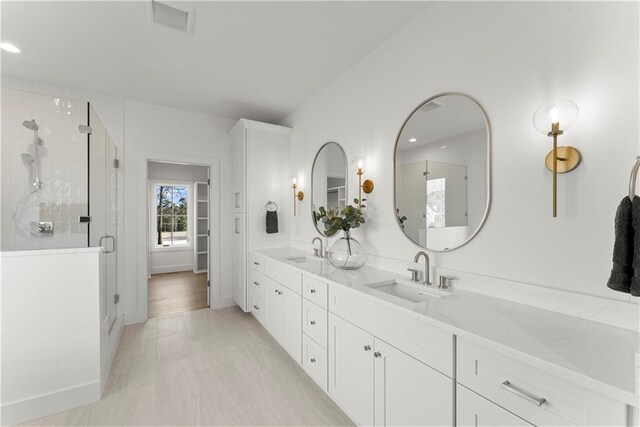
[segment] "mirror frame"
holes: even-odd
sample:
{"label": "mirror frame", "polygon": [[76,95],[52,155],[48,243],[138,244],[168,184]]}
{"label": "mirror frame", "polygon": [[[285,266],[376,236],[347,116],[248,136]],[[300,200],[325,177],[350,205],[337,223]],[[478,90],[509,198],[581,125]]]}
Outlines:
{"label": "mirror frame", "polygon": [[[485,110],[479,102],[471,96],[458,92],[443,92],[430,97],[416,106],[405,119],[398,132],[394,146],[393,165],[393,214],[397,224],[403,235],[412,243],[424,250],[438,253],[449,252],[459,248],[465,245],[475,237],[483,227],[489,214],[492,198],[492,166],[491,153],[492,149],[491,138],[491,129],[488,117]],[[398,145],[400,141],[400,137],[406,125],[411,118],[423,105],[436,99],[445,96],[461,96],[466,98],[476,104],[483,116],[486,128],[487,138],[486,140],[487,154],[486,160],[487,164],[487,179],[486,183],[487,193],[487,198],[484,213],[479,224],[472,234],[462,243],[454,247],[438,250],[421,246],[410,238],[404,231],[400,222],[396,211],[397,201],[397,181],[396,177],[397,173],[396,166]]]}
{"label": "mirror frame", "polygon": [[317,159],[319,155],[326,146],[330,144],[335,144],[341,151],[344,156],[345,162],[345,189],[346,199],[349,200],[349,165],[348,158],[344,149],[340,144],[334,141],[328,141],[321,145],[317,151],[314,157],[311,170],[311,190],[310,194],[311,200],[311,208],[312,222],[317,232],[324,238],[330,238],[335,236],[328,236],[318,228],[318,225],[314,213],[314,172]]}

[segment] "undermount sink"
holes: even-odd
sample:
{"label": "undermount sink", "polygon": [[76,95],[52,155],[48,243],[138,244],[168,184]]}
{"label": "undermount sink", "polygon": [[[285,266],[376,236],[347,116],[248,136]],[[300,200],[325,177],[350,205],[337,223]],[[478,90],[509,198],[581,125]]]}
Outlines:
{"label": "undermount sink", "polygon": [[424,285],[402,283],[394,280],[369,285],[371,289],[414,303],[424,302],[428,297],[437,298],[442,298],[450,294],[449,293],[440,289],[428,287]]}
{"label": "undermount sink", "polygon": [[285,257],[284,259],[291,262],[300,264],[308,262],[320,262],[321,260],[319,259],[306,256],[302,255],[303,256],[289,257]]}

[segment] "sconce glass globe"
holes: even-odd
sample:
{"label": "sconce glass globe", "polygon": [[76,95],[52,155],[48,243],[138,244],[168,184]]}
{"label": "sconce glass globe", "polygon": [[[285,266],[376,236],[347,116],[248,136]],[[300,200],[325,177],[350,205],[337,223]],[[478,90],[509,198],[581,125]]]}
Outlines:
{"label": "sconce glass globe", "polygon": [[359,170],[357,169],[362,169],[363,172],[365,172],[366,164],[364,158],[360,157],[355,157],[351,163],[351,165],[352,169],[357,172]]}
{"label": "sconce glass globe", "polygon": [[559,123],[561,130],[565,131],[572,127],[577,120],[579,113],[578,106],[570,100],[566,99],[555,99],[540,106],[536,111],[533,118],[533,127],[539,132],[546,135],[551,131],[552,123]]}

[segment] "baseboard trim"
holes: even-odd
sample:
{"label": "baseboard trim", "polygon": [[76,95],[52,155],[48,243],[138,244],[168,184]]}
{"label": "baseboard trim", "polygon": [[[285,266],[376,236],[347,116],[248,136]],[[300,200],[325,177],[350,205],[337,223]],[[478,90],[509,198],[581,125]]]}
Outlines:
{"label": "baseboard trim", "polygon": [[210,307],[212,309],[219,309],[228,307],[236,305],[235,301],[234,301],[233,297],[226,297],[228,298],[223,298],[218,300],[215,305]]}
{"label": "baseboard trim", "polygon": [[101,386],[100,380],[94,382],[41,395],[15,402],[7,403],[2,405],[2,425],[14,425],[60,412],[100,400]]}

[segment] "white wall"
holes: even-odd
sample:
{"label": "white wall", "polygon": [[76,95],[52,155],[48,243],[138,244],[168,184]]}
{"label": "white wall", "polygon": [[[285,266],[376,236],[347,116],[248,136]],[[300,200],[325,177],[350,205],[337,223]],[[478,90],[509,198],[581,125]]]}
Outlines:
{"label": "white wall", "polygon": [[99,400],[101,391],[101,364],[99,250],[94,248],[35,251],[4,252],[0,255],[3,304],[1,308],[2,316],[2,425],[11,425]]}
{"label": "white wall", "polygon": [[[231,144],[228,132],[236,122],[206,115],[126,100],[125,105],[125,133],[126,137],[125,160],[125,170],[132,172],[126,177],[125,206],[125,247],[130,255],[125,260],[125,275],[133,286],[127,286],[125,297],[126,311],[132,315],[126,320],[130,322],[143,320],[147,311],[147,295],[146,291],[148,268],[147,264],[148,246],[146,165],[148,160],[170,161],[201,164],[206,164],[212,159],[219,159],[219,178],[212,172],[211,181],[212,189],[219,192],[219,222],[210,224],[212,240],[220,242],[220,263],[215,258],[215,253],[211,254],[211,279],[212,293],[218,291],[212,298],[212,307],[232,304],[231,253],[226,248],[232,239],[232,217],[231,165],[232,161]],[[218,201],[212,200],[212,206]]]}
{"label": "white wall", "polygon": [[[355,233],[369,253],[390,259],[410,260],[419,248],[405,238],[395,223],[393,201],[393,152],[396,135],[407,114],[425,99],[442,92],[457,91],[471,95],[485,108],[492,128],[493,144],[493,200],[487,223],[479,235],[467,245],[455,251],[432,256],[438,266],[616,299],[630,298],[607,289],[605,284],[610,272],[614,213],[626,190],[629,171],[638,153],[638,74],[638,3],[445,2],[432,5],[351,69],[284,120],[282,124],[293,127],[292,162],[309,173],[316,150],[325,142],[333,139],[344,147],[350,162],[355,156],[366,156],[370,168],[366,177],[375,181],[375,191],[367,197],[367,224]],[[579,120],[561,139],[561,144],[574,145],[583,153],[583,163],[573,173],[559,177],[559,217],[551,217],[551,176],[544,166],[544,157],[551,146],[549,138],[536,132],[531,121],[537,106],[556,97],[566,97],[577,103],[581,111]],[[292,239],[308,243],[315,235],[306,203],[301,214],[293,219]],[[357,193],[356,175],[351,171],[350,199]]]}
{"label": "white wall", "polygon": [[[149,263],[150,274],[168,273],[173,272],[195,270],[194,261],[194,253],[196,242],[194,230],[194,213],[195,203],[194,182],[206,182],[208,178],[208,168],[203,166],[158,162],[148,162],[148,176],[152,191],[154,183],[161,182],[181,182],[188,183],[191,200],[189,206],[189,223],[188,228],[190,243],[189,248],[154,248],[150,241]],[[154,239],[154,222],[153,215],[150,211],[150,237]],[[154,196],[148,195],[151,201]]]}

